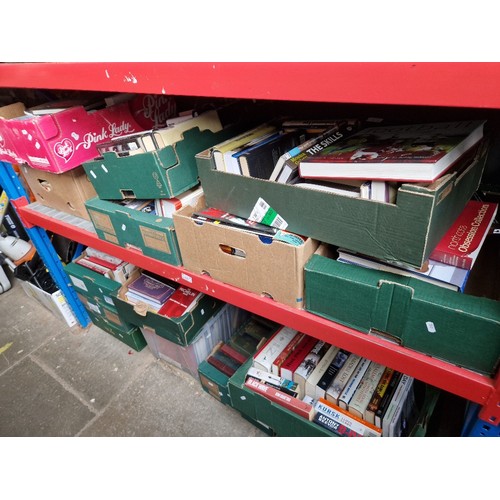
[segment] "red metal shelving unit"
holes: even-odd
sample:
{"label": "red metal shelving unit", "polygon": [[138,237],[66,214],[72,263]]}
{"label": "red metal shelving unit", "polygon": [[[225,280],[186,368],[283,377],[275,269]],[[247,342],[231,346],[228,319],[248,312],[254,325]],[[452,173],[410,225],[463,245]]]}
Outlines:
{"label": "red metal shelving unit", "polygon": [[[20,63],[0,65],[0,88],[35,88],[169,94],[322,102],[443,106],[500,109],[500,95],[497,84],[500,80],[500,63]],[[12,201],[26,226],[39,226],[84,244],[96,247],[176,281],[184,283],[215,297],[353,351],[378,362],[384,363],[430,384],[482,405],[479,418],[497,426],[500,419],[500,375],[492,379],[343,326],[306,312],[297,310],[251,293],[145,256],[138,251],[126,249],[101,240],[93,233],[46,216],[30,208],[23,199]]]}

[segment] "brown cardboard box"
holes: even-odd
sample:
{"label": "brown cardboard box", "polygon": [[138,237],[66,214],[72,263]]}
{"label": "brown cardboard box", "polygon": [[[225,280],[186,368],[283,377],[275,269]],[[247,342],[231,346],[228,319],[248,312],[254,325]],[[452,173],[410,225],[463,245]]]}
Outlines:
{"label": "brown cardboard box", "polygon": [[84,204],[86,200],[96,197],[96,192],[92,184],[89,180],[82,165],[66,172],[58,174],[35,169],[24,163],[21,167],[21,172],[38,202],[51,208],[79,217],[90,220],[87,210]]}
{"label": "brown cardboard box", "polygon": [[[174,222],[183,263],[186,269],[201,274],[207,274],[215,279],[263,296],[268,296],[280,303],[301,309],[304,307],[304,266],[319,245],[317,241],[309,238],[299,247],[279,241],[261,238],[259,235],[231,227],[208,222],[202,223],[191,218],[192,213],[206,207],[203,196],[196,207],[186,207],[173,214]],[[221,248],[221,244],[244,251],[245,257],[225,253]]]}

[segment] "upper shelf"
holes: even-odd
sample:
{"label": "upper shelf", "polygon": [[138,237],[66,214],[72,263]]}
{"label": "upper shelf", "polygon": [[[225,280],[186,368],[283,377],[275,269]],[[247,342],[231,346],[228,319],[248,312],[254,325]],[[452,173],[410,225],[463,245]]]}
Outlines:
{"label": "upper shelf", "polygon": [[165,62],[159,63],[111,62],[107,63],[22,63],[0,64],[0,88],[19,88],[55,89],[164,94],[178,95],[322,102],[386,104],[467,107],[500,109],[500,93],[497,88],[500,77],[500,63],[330,63],[237,62],[231,63],[206,62],[194,63]]}

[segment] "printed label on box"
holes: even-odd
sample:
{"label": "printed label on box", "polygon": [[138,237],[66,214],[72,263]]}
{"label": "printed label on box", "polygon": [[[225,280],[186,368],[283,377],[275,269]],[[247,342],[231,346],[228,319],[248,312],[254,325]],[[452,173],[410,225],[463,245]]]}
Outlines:
{"label": "printed label on box", "polygon": [[69,276],[72,282],[76,287],[88,292],[88,290],[84,282],[80,279],[70,275],[71,276]]}
{"label": "printed label on box", "polygon": [[115,235],[115,231],[110,218],[107,214],[102,214],[102,213],[91,210],[90,213],[94,226],[98,229],[114,235]]}
{"label": "printed label on box", "polygon": [[119,245],[119,243],[117,237],[111,234],[107,233],[104,234],[105,240],[106,240],[111,242],[117,245]]}
{"label": "printed label on box", "polygon": [[165,233],[153,229],[140,226],[141,233],[145,246],[165,253],[170,254],[171,252]]}
{"label": "printed label on box", "polygon": [[280,229],[285,229],[288,225],[286,221],[266,202],[261,198],[259,198],[250,215],[248,220],[250,220]]}

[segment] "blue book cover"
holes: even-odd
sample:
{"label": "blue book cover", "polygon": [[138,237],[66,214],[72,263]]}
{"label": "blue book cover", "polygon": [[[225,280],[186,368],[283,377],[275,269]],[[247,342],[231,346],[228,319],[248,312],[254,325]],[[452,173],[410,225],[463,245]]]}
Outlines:
{"label": "blue book cover", "polygon": [[172,295],[175,290],[174,287],[153,278],[153,277],[141,274],[138,278],[128,285],[128,289],[153,301],[162,304]]}

